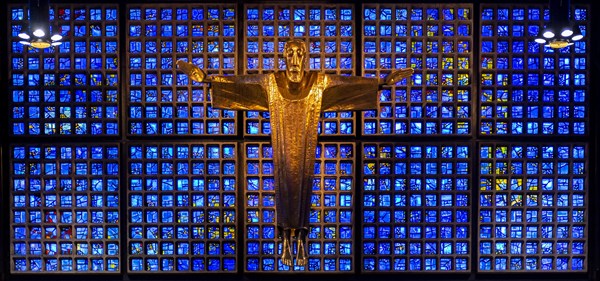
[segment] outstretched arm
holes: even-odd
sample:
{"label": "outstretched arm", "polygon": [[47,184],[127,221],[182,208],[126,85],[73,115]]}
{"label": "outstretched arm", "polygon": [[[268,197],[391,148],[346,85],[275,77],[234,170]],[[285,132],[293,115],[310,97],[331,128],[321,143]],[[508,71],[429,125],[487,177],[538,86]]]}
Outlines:
{"label": "outstretched arm", "polygon": [[186,62],[182,60],[177,60],[176,64],[179,69],[180,69],[186,74],[194,81],[199,82],[211,82],[205,80],[210,80],[210,76],[209,78],[204,71],[198,67],[190,63]]}
{"label": "outstretched arm", "polygon": [[202,70],[198,67],[190,63],[181,60],[177,60],[176,65],[194,81],[201,82],[211,83],[212,92],[212,105],[216,108],[238,110],[255,110],[264,111],[268,109],[267,95],[264,86],[264,76],[258,75],[232,76],[209,76]]}
{"label": "outstretched arm", "polygon": [[363,77],[351,76],[327,75],[327,85],[323,94],[321,110],[326,111],[366,110],[377,108],[378,98],[377,92],[385,85],[392,85],[404,78],[412,76],[413,68],[406,68],[404,69],[396,70],[391,73],[384,79]]}
{"label": "outstretched arm", "polygon": [[383,86],[388,85],[393,85],[403,79],[411,76],[414,72],[415,71],[411,68],[404,68],[402,69],[394,70],[389,74],[388,74],[384,80],[380,85],[380,90]]}

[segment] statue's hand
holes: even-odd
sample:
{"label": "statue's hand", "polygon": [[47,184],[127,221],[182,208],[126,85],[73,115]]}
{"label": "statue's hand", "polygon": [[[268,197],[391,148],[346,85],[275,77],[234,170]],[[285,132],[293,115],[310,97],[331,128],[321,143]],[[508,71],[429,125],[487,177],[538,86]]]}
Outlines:
{"label": "statue's hand", "polygon": [[399,81],[412,75],[414,71],[412,68],[403,68],[405,69],[394,70],[386,77],[384,81],[384,85],[393,85],[397,83]]}
{"label": "statue's hand", "polygon": [[199,82],[205,82],[206,74],[203,70],[192,64],[179,59],[176,63],[177,67],[183,71],[186,74],[194,81]]}

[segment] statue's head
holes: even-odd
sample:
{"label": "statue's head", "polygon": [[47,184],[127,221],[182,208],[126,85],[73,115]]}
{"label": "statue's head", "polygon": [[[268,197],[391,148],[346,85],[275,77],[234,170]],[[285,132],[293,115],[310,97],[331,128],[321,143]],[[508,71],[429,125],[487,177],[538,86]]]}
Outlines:
{"label": "statue's head", "polygon": [[286,42],[284,49],[284,55],[286,62],[286,76],[291,82],[298,83],[302,81],[305,71],[304,67],[306,55],[306,45],[304,41],[297,39],[293,39]]}

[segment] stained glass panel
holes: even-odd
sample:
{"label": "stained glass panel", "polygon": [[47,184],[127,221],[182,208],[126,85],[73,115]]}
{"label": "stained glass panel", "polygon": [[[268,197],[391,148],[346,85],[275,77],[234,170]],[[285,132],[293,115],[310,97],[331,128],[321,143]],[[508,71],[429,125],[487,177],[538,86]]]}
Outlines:
{"label": "stained glass panel", "polygon": [[[246,272],[316,272],[327,273],[354,272],[354,238],[353,231],[354,213],[352,208],[354,200],[354,143],[319,143],[316,152],[315,173],[312,188],[311,208],[307,250],[309,257],[307,266],[295,266],[291,268],[281,263],[281,239],[277,238],[275,203],[274,170],[272,158],[273,152],[271,146],[266,143],[246,143],[244,148],[246,165],[244,201],[245,205],[245,215],[244,259]],[[296,249],[295,243],[291,249]]]}
{"label": "stained glass panel", "polygon": [[[481,6],[481,77],[479,134],[487,135],[587,135],[589,124],[588,101],[589,83],[586,79],[589,75],[589,52],[588,47],[589,35],[565,48],[558,50],[533,42],[544,27],[549,13],[542,5],[514,5],[509,8],[486,4]],[[583,30],[587,30],[585,18],[570,16]],[[578,7],[570,10],[585,15],[587,8]]]}
{"label": "stained glass panel", "polygon": [[472,135],[471,124],[472,115],[473,69],[472,5],[450,5],[364,4],[363,9],[363,53],[362,69],[363,75],[383,78],[394,69],[412,67],[415,71],[411,78],[400,81],[394,86],[385,88],[381,91],[378,110],[363,111],[363,135]]}
{"label": "stained glass panel", "polygon": [[177,69],[175,62],[180,59],[193,63],[210,74],[236,74],[236,14],[235,5],[196,5],[132,5],[128,7],[127,28],[128,32],[127,59],[129,74],[127,88],[128,116],[127,135],[175,135],[179,136],[200,135],[237,135],[236,111],[215,109],[210,102],[210,94],[207,84],[193,82],[181,71]]}
{"label": "stained glass panel", "polygon": [[[19,6],[10,6],[11,17],[9,23],[11,29],[9,54],[11,58],[9,73],[10,135],[17,136],[113,136],[119,135],[119,111],[118,102],[119,80],[119,66],[118,59],[119,35],[117,31],[118,14],[116,5],[62,5],[51,5],[51,23],[63,37],[61,45],[43,49],[37,49],[20,44],[19,34],[28,21],[26,8]],[[74,12],[79,11],[76,18]]]}
{"label": "stained glass panel", "polygon": [[[308,45],[307,56],[308,70],[321,71],[326,73],[346,75],[355,75],[355,28],[354,9],[352,5],[334,5],[312,4],[310,5],[245,5],[244,18],[245,38],[243,66],[245,74],[267,73],[278,70],[285,70],[285,59],[282,54],[285,42],[292,38],[304,40]],[[319,134],[324,135],[355,135],[355,114],[351,112],[324,112],[319,125]],[[247,111],[244,116],[244,135],[267,135],[271,134],[268,112]]]}
{"label": "stained glass panel", "polygon": [[470,146],[465,144],[448,145],[432,144],[413,145],[402,143],[367,143],[362,146],[362,200],[361,208],[362,220],[361,224],[362,238],[362,271],[370,272],[470,272],[471,190]]}
{"label": "stained glass panel", "polygon": [[[68,273],[237,273],[326,273],[445,272],[473,274],[495,272],[587,272],[588,257],[588,163],[590,159],[590,69],[589,6],[573,5],[571,17],[587,36],[573,45],[557,51],[532,42],[550,16],[542,4],[481,4],[480,15],[474,15],[472,4],[364,4],[361,10],[350,4],[231,4],[146,4],[110,5],[64,4],[52,5],[50,20],[65,38],[62,45],[42,50],[22,46],[17,36],[28,21],[26,5],[8,4],[7,86],[9,115],[8,164],[8,262],[11,274]],[[193,82],[173,65],[179,59],[190,61],[214,75],[257,74],[284,68],[283,45],[288,38],[300,38],[308,42],[308,69],[333,74],[383,77],[394,68],[415,67],[415,76],[381,91],[379,107],[356,118],[352,112],[326,112],[321,119],[318,132],[327,139],[318,145],[311,203],[308,266],[290,268],[280,263],[281,248],[276,227],[275,197],[269,116],[266,112],[247,111],[242,119],[236,111],[212,109],[208,85]],[[412,136],[434,135],[447,137],[418,144],[381,142],[393,135]],[[100,137],[100,144],[68,144],[72,136]],[[217,141],[169,142],[177,137],[217,136]],[[480,33],[479,57],[473,58],[473,31]],[[479,139],[495,135],[508,137],[503,144]],[[563,135],[549,143],[537,143],[542,135]],[[355,56],[356,32],[360,32],[362,52]],[[120,178],[127,182],[127,190],[119,191]],[[473,66],[480,69],[480,78],[473,76]],[[471,171],[475,162],[479,173]],[[357,157],[362,167],[355,168]]]}
{"label": "stained glass panel", "polygon": [[119,147],[115,145],[40,145],[30,144],[28,145],[15,145],[10,148],[11,159],[10,190],[10,263],[12,273],[111,273],[120,272],[119,171]]}
{"label": "stained glass panel", "polygon": [[131,144],[128,148],[128,171],[127,175],[128,219],[127,229],[128,257],[127,271],[131,273],[158,272],[180,273],[201,272],[237,272],[237,206],[236,189],[238,162],[235,143],[221,143],[200,143],[188,144],[184,143],[151,145]]}
{"label": "stained glass panel", "polygon": [[479,198],[478,249],[479,271],[577,271],[581,272],[586,270],[587,258],[587,196],[588,174],[586,160],[587,149],[585,145],[576,143],[547,145],[524,144],[482,143],[478,149],[481,158],[479,183],[480,187]]}

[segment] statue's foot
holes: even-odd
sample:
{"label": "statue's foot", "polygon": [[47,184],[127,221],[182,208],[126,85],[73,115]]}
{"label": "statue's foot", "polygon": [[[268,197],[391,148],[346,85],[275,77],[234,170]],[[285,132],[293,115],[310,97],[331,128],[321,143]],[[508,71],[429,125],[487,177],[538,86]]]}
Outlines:
{"label": "statue's foot", "polygon": [[293,261],[291,247],[291,238],[290,231],[286,230],[283,235],[282,256],[281,255],[282,264],[289,266],[293,266]]}
{"label": "statue's foot", "polygon": [[300,257],[300,256],[299,254],[296,260],[296,264],[299,266],[305,266],[307,264],[308,260],[306,257]]}
{"label": "statue's foot", "polygon": [[293,260],[290,252],[285,250],[284,249],[282,256],[281,255],[282,264],[289,266],[292,266],[293,264]]}
{"label": "statue's foot", "polygon": [[305,249],[304,242],[303,240],[299,239],[298,238],[297,245],[297,249],[296,264],[299,266],[303,266],[307,265],[308,261],[308,256]]}

